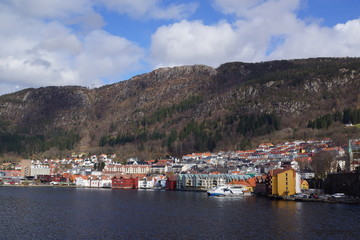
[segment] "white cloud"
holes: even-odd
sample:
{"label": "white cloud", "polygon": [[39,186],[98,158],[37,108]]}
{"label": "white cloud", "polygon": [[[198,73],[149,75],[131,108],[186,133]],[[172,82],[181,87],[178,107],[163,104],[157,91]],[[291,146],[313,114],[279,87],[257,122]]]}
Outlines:
{"label": "white cloud", "polygon": [[94,76],[102,78],[107,77],[118,77],[119,73],[128,72],[137,68],[139,62],[143,55],[143,50],[129,41],[123,38],[111,35],[103,31],[93,31],[84,39],[83,50],[77,57],[75,61],[76,68],[79,72],[82,79],[92,79]]}
{"label": "white cloud", "polygon": [[109,10],[115,11],[122,14],[126,14],[133,18],[138,18],[161,19],[181,19],[185,18],[194,12],[199,5],[195,3],[181,4],[172,4],[168,6],[161,6],[162,0],[120,0],[99,0],[101,4],[105,5]]}
{"label": "white cloud", "polygon": [[82,15],[87,12],[91,12],[92,8],[93,0],[78,0],[74,1],[54,0],[3,0],[2,5],[8,7],[11,11],[19,13],[24,16],[36,18],[41,18],[52,19],[56,18],[65,19],[75,15]]}
{"label": "white cloud", "polygon": [[[148,29],[144,31],[153,31],[148,60],[154,67],[197,64],[205,64],[216,67],[224,62],[235,61],[255,62],[276,59],[345,56],[360,56],[360,19],[356,19],[331,27],[322,27],[317,19],[300,19],[296,14],[306,0],[213,0],[213,6],[223,14],[223,19],[212,25],[205,24],[200,20],[194,21],[182,20],[196,11],[199,5],[189,0],[181,4],[163,0],[50,0],[1,0],[0,8],[0,94],[26,87],[37,87],[51,85],[80,85],[87,86],[103,84],[104,80],[118,81],[143,66],[142,61],[147,50],[120,36],[116,36],[103,30],[105,19],[96,11],[107,9],[113,12],[127,15],[135,19],[173,20],[170,25],[158,26],[157,30]],[[161,24],[163,21],[153,21],[150,25]],[[232,21],[226,20],[229,14]]]}
{"label": "white cloud", "polygon": [[[0,94],[18,90],[22,88],[55,85],[66,85],[99,86],[103,84],[103,80],[118,77],[117,80],[139,66],[144,51],[135,44],[123,38],[109,34],[101,30],[93,29],[87,26],[97,26],[91,22],[93,18],[86,19],[88,13],[93,14],[88,8],[84,7],[83,12],[75,7],[82,7],[86,1],[80,1],[76,4],[70,4],[71,1],[30,1],[34,5],[44,3],[44,9],[38,10],[27,1],[14,0],[0,3]],[[76,22],[87,29],[78,34],[67,25],[72,22]],[[30,8],[28,14],[23,14],[25,6]],[[70,2],[67,4],[61,5],[62,2]],[[84,26],[82,21],[87,22]],[[79,18],[83,18],[80,22]]]}
{"label": "white cloud", "polygon": [[207,64],[215,67],[225,62],[232,61],[238,61],[253,62],[278,59],[321,57],[360,56],[360,19],[349,21],[344,24],[338,24],[332,28],[320,26],[318,20],[311,21],[298,18],[297,12],[302,6],[303,1],[299,0],[214,0],[214,6],[225,14],[233,14],[237,19],[233,22],[222,21],[214,25],[206,25],[199,21],[183,21],[159,28],[152,36],[151,57],[155,66],[168,66],[194,64]]}
{"label": "white cloud", "polygon": [[181,22],[159,28],[156,33],[152,36],[151,57],[155,64],[159,66],[170,66],[186,64],[193,64],[200,63],[210,65],[216,65],[220,62],[229,60],[229,56],[233,56],[233,60],[243,55],[244,49],[238,48],[239,49],[236,53],[232,52],[237,46],[237,37],[230,24],[223,22],[220,23],[215,26],[205,26],[201,21],[191,22],[183,20]]}

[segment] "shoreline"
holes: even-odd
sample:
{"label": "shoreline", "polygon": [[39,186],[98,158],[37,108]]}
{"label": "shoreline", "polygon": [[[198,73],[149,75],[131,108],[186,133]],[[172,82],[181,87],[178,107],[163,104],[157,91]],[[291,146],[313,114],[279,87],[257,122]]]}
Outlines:
{"label": "shoreline", "polygon": [[347,197],[343,198],[334,198],[330,197],[326,198],[301,198],[282,196],[266,196],[270,199],[273,200],[286,201],[305,202],[314,202],[340,204],[360,204],[360,199],[358,198],[351,198]]}
{"label": "shoreline", "polygon": [[[332,197],[326,198],[300,198],[284,196],[264,196],[253,194],[252,195],[252,196],[269,198],[269,200],[282,201],[305,202],[331,203],[334,204],[360,204],[360,198],[351,198],[347,197],[343,198],[330,198]],[[41,187],[64,188],[79,188],[100,189],[104,189],[101,187],[96,188],[94,187],[82,187],[74,185],[6,185],[2,184],[0,187],[31,187],[29,188],[36,187]],[[207,192],[207,190],[201,189],[162,189],[160,190],[170,191],[193,192],[198,192],[202,193]],[[114,189],[112,188],[105,188],[108,189]],[[139,189],[133,189],[136,190],[141,190]],[[152,189],[155,190],[157,189]]]}

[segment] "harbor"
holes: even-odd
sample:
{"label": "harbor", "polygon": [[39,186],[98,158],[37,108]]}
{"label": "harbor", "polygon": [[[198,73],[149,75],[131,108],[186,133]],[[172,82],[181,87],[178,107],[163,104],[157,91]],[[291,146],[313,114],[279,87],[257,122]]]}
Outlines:
{"label": "harbor", "polygon": [[128,189],[72,188],[43,187],[39,188],[19,187],[14,188],[4,187],[0,189],[0,203],[4,210],[0,212],[0,230],[2,239],[33,239],[37,238],[50,239],[169,239],[170,235],[172,239],[231,239],[235,238],[254,239],[291,239],[295,240],[306,239],[358,239],[360,232],[357,225],[360,220],[360,205],[338,204],[319,204],[312,202],[280,201],[272,201],[266,198],[253,196],[241,197],[208,197],[205,192],[143,190]]}

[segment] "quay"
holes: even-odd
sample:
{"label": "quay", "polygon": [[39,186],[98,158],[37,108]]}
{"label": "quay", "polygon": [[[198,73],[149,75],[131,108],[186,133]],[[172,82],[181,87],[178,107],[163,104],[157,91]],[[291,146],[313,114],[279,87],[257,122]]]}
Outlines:
{"label": "quay", "polygon": [[288,196],[268,196],[268,198],[273,200],[288,201],[307,202],[316,202],[327,203],[346,204],[360,204],[360,199],[358,198],[347,197],[341,198],[326,197],[312,198],[307,198]]}

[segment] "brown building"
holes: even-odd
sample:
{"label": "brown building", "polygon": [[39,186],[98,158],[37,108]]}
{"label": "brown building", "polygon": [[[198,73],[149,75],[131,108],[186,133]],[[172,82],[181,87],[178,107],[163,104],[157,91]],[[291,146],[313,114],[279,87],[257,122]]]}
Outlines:
{"label": "brown building", "polygon": [[31,172],[31,160],[21,160],[21,164],[20,162],[21,168],[21,176],[23,177],[30,176]]}

